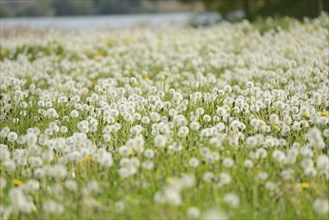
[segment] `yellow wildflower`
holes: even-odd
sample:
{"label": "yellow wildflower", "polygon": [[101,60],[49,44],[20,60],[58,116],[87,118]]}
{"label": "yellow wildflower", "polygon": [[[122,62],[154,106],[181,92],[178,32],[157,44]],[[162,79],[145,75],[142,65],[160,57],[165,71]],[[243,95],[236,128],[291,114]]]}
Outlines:
{"label": "yellow wildflower", "polygon": [[327,112],[322,112],[321,115],[323,117],[329,117],[329,113]]}
{"label": "yellow wildflower", "polygon": [[128,155],[131,156],[135,156],[136,154],[134,151],[130,151],[132,152]]}
{"label": "yellow wildflower", "polygon": [[169,183],[170,184],[174,182],[174,179],[172,177],[168,177],[166,180],[168,184]]}
{"label": "yellow wildflower", "polygon": [[130,44],[134,42],[134,38],[130,36],[131,37],[129,37],[125,39],[125,43],[129,45]]}
{"label": "yellow wildflower", "polygon": [[86,155],[88,156],[85,156],[84,160],[89,161],[91,160],[91,156],[90,155]]}
{"label": "yellow wildflower", "polygon": [[279,131],[282,129],[278,126],[276,125],[274,125],[272,126],[274,130]]}
{"label": "yellow wildflower", "polygon": [[14,179],[13,178],[12,183],[14,186],[19,186],[23,184],[24,183],[20,180],[18,179]]}
{"label": "yellow wildflower", "polygon": [[105,51],[100,49],[100,50],[97,51],[95,55],[96,56],[104,56],[105,55]]}
{"label": "yellow wildflower", "polygon": [[1,48],[1,57],[6,58],[8,57],[9,53],[9,51],[5,49]]}
{"label": "yellow wildflower", "polygon": [[309,118],[309,114],[308,113],[304,113],[300,116],[302,116],[302,118],[307,119]]}
{"label": "yellow wildflower", "polygon": [[301,189],[306,189],[310,188],[310,184],[307,182],[302,182],[304,183],[300,183],[299,186]]}
{"label": "yellow wildflower", "polygon": [[114,40],[112,39],[108,39],[106,43],[106,44],[110,47],[114,45]]}

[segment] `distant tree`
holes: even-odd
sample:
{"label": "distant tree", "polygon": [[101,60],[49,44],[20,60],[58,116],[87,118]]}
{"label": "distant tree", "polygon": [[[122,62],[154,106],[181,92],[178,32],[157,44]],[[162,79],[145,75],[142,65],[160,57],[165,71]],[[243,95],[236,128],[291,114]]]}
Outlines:
{"label": "distant tree", "polygon": [[[244,12],[245,18],[253,19],[259,16],[289,16],[299,18],[303,18],[304,16],[311,17],[315,17],[319,15],[322,10],[327,11],[328,13],[328,8],[329,0],[199,0],[205,7],[207,11],[218,11],[224,18],[228,19],[233,12],[239,10]],[[178,0],[183,3],[187,4],[195,2],[195,0]]]}
{"label": "distant tree", "polygon": [[15,16],[15,14],[14,10],[10,8],[5,6],[1,1],[0,4],[0,17],[10,17]]}
{"label": "distant tree", "polygon": [[26,16],[30,17],[43,16],[50,16],[54,15],[54,10],[51,5],[51,3],[47,0],[37,0],[34,2],[26,2],[28,3],[19,7],[15,15],[16,16]]}
{"label": "distant tree", "polygon": [[[229,18],[231,13],[235,11],[242,11],[244,12],[246,17],[249,17],[253,9],[253,5],[258,5],[258,2],[263,0],[200,0],[204,6],[207,11],[218,11],[223,17],[227,19]],[[187,4],[195,2],[194,0],[179,0],[183,3]]]}
{"label": "distant tree", "polygon": [[131,12],[132,7],[136,6],[136,1],[138,5],[138,1],[124,0],[114,0],[110,1],[106,0],[98,0],[96,3],[95,8],[97,14],[119,14],[124,13],[122,14],[129,13]]}
{"label": "distant tree", "polygon": [[94,5],[96,13],[97,14],[118,14],[137,13],[142,13],[154,11],[153,3],[149,0],[94,0]]}
{"label": "distant tree", "polygon": [[319,15],[321,11],[327,11],[328,13],[328,8],[329,4],[328,0],[322,1],[324,0],[270,0],[266,0],[264,5],[256,11],[255,15],[253,16],[288,16],[302,19],[304,17],[315,17]]}
{"label": "distant tree", "polygon": [[93,14],[93,0],[55,0],[51,2],[54,8],[56,15],[86,15]]}
{"label": "distant tree", "polygon": [[27,17],[32,16],[50,16],[54,15],[54,10],[49,0],[36,0],[34,1],[20,1],[22,2],[16,1],[18,2],[12,1],[13,2],[7,1],[1,1],[0,4],[0,16],[2,17],[23,16]]}

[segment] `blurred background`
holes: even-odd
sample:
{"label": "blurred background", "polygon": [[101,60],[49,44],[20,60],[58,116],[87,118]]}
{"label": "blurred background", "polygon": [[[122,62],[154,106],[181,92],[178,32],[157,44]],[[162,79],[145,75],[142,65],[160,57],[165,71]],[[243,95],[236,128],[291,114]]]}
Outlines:
{"label": "blurred background", "polygon": [[162,24],[173,25],[173,23],[180,24],[188,24],[194,26],[207,26],[215,24],[223,20],[236,21],[243,19],[255,20],[267,16],[282,17],[287,16],[301,19],[305,17],[317,17],[323,10],[328,12],[329,0],[0,0],[0,7],[1,27],[9,27],[17,25],[36,26],[62,26],[82,28],[87,27],[107,26],[116,27],[124,27],[139,24]]}
{"label": "blurred background", "polygon": [[64,16],[87,15],[99,15],[122,14],[156,13],[189,11],[194,10],[193,5],[197,8],[201,9],[201,2],[195,1],[162,0],[1,0],[0,17],[35,16]]}

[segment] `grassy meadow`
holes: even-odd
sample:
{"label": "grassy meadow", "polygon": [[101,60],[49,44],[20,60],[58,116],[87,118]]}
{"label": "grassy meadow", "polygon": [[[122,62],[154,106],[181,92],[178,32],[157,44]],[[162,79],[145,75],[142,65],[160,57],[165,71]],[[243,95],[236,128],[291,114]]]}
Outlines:
{"label": "grassy meadow", "polygon": [[319,18],[300,21],[288,18],[281,21],[269,19],[253,23],[246,21],[235,23],[223,22],[213,27],[193,29],[136,28],[106,31],[75,31],[52,30],[38,34],[34,33],[3,37],[1,41],[0,71],[0,219],[329,219],[329,15],[323,13]]}

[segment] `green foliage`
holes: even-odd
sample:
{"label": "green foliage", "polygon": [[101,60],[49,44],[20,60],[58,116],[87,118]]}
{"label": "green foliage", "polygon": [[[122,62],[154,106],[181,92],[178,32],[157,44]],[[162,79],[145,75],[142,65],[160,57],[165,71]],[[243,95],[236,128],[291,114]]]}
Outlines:
{"label": "green foliage", "polygon": [[117,14],[138,13],[148,11],[152,11],[152,4],[151,4],[146,1],[125,0],[118,1],[114,0],[115,1],[98,0],[100,1],[95,1],[94,6],[95,4],[95,10],[96,14]]}
{"label": "green foliage", "polygon": [[85,0],[81,1],[73,0],[67,0],[65,1],[53,1],[52,4],[56,12],[56,15],[80,15],[85,14],[83,15],[88,15],[93,13],[93,1],[91,0]]}
{"label": "green foliage", "polygon": [[[32,16],[30,17],[39,16],[52,16],[54,13],[53,9],[50,6],[50,2],[42,0],[38,0],[37,3],[33,4],[27,4],[21,7],[17,12],[16,16]],[[37,8],[36,6],[37,4]]]}
{"label": "green foliage", "polygon": [[[103,14],[119,14],[138,13],[155,12],[157,9],[157,1],[151,0],[48,0],[22,1],[12,2],[8,0],[1,0],[0,17],[23,16],[50,16],[55,15],[59,16],[64,15],[80,15]],[[242,11],[245,13],[245,17],[253,20],[260,16],[286,16],[298,18],[300,19],[306,16],[309,17],[314,17],[318,16],[320,11],[329,11],[329,1],[325,0],[197,0],[202,3],[207,11],[216,11],[222,14],[224,18],[232,20],[232,12],[237,11]],[[196,0],[178,0],[185,4],[190,4],[195,3]]]}
{"label": "green foliage", "polygon": [[1,1],[0,3],[0,17],[13,17],[15,14],[13,10],[4,6]]}
{"label": "green foliage", "polygon": [[[329,1],[323,0],[231,0],[200,0],[203,4],[207,11],[217,11],[222,14],[224,18],[229,19],[233,11],[241,10],[245,13],[245,17],[249,19],[255,20],[260,16],[287,16],[301,19],[304,17],[315,17],[319,15],[321,11],[329,11]],[[183,3],[188,4],[194,2],[194,0],[179,0]]]}
{"label": "green foliage", "polygon": [[17,60],[18,56],[22,54],[26,55],[29,59],[30,63],[31,62],[38,58],[43,57],[47,57],[53,55],[60,56],[64,56],[64,48],[60,45],[58,43],[54,42],[55,43],[50,43],[47,47],[43,46],[36,45],[30,46],[32,45],[23,45],[12,50],[11,51],[5,48],[1,45],[0,46],[0,61],[2,61],[5,59],[13,60]]}
{"label": "green foliage", "polygon": [[81,15],[104,14],[120,14],[135,13],[156,12],[156,5],[154,1],[146,0],[39,0],[35,1],[18,2],[15,4],[8,4],[11,2],[7,1],[1,2],[0,13],[0,17],[28,16],[50,16],[57,15],[55,16],[70,15]]}
{"label": "green foliage", "polygon": [[285,16],[294,17],[300,19],[304,17],[314,17],[318,16],[321,10],[327,11],[328,13],[328,1],[315,0],[309,1],[311,0],[273,0],[269,2],[262,7],[259,8],[255,11],[254,18],[257,16],[278,16],[276,17],[282,16],[280,17]]}
{"label": "green foliage", "polygon": [[257,17],[253,22],[253,26],[257,29],[258,29],[261,34],[262,34],[270,30],[276,30],[279,28],[284,30],[288,30],[290,26],[290,19],[287,17],[282,17],[274,16],[276,17],[266,19],[262,17]]}

